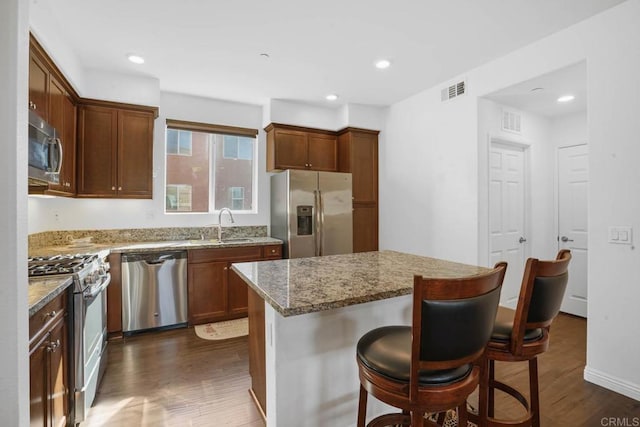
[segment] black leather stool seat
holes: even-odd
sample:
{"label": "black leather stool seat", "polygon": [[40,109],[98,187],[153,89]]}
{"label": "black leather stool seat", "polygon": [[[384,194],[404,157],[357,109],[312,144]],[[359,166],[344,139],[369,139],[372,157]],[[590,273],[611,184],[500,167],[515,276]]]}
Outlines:
{"label": "black leather stool seat", "polygon": [[[371,330],[361,338],[357,345],[357,356],[361,362],[371,369],[382,375],[394,380],[408,382],[410,381],[411,339],[411,326],[388,326]],[[466,364],[455,369],[437,370],[424,370],[420,372],[420,385],[444,385],[454,383],[467,377],[472,369],[472,364]]]}
{"label": "black leather stool seat", "polygon": [[[513,326],[513,322],[508,321],[504,321],[497,319],[494,325],[493,331],[491,337],[491,341],[505,342],[509,342],[511,338]],[[531,329],[525,330],[524,339],[523,337],[524,342],[529,342],[537,340],[543,337],[543,333],[541,328]]]}

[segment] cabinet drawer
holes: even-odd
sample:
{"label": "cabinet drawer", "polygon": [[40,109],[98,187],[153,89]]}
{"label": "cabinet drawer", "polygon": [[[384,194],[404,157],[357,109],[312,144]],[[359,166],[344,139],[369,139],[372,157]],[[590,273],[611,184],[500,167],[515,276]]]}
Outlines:
{"label": "cabinet drawer", "polygon": [[29,336],[31,340],[46,326],[64,315],[66,307],[66,291],[61,294],[48,303],[41,309],[32,316],[29,320]]}
{"label": "cabinet drawer", "polygon": [[263,258],[266,259],[281,259],[282,257],[282,245],[269,245],[263,247]]}
{"label": "cabinet drawer", "polygon": [[243,247],[225,248],[203,249],[188,250],[188,263],[197,263],[217,261],[244,261],[259,260],[262,256],[262,248],[259,246],[247,246]]}

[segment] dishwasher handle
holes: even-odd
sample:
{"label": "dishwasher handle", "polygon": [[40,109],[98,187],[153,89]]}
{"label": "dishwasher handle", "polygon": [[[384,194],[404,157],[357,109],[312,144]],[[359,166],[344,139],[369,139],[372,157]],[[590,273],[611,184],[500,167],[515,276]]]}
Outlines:
{"label": "dishwasher handle", "polygon": [[143,252],[122,254],[122,262],[126,263],[143,261],[149,265],[160,265],[166,261],[170,260],[187,259],[187,251],[164,251],[162,252]]}

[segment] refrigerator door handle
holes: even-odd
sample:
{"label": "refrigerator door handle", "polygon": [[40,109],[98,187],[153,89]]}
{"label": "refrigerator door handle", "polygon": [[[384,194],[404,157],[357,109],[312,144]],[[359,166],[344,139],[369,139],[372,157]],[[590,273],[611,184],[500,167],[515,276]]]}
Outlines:
{"label": "refrigerator door handle", "polygon": [[314,195],[314,223],[315,229],[313,234],[314,238],[314,255],[319,257],[320,253],[319,247],[320,229],[321,231],[320,222],[320,217],[319,213],[320,209],[319,197],[319,193],[318,189],[313,191]]}
{"label": "refrigerator door handle", "polygon": [[324,249],[323,245],[324,237],[324,208],[323,204],[322,191],[318,189],[319,211],[319,217],[320,221],[319,222],[320,226],[319,239],[319,255],[322,256],[324,255]]}

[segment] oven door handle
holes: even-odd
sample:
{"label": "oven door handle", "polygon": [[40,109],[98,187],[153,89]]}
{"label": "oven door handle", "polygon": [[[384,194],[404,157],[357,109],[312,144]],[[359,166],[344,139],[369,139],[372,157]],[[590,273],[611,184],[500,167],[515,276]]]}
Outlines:
{"label": "oven door handle", "polygon": [[99,294],[105,290],[110,283],[111,279],[111,277],[110,273],[107,273],[101,285],[96,288],[94,288],[91,292],[83,293],[83,297],[85,301],[91,300],[93,299]]}

